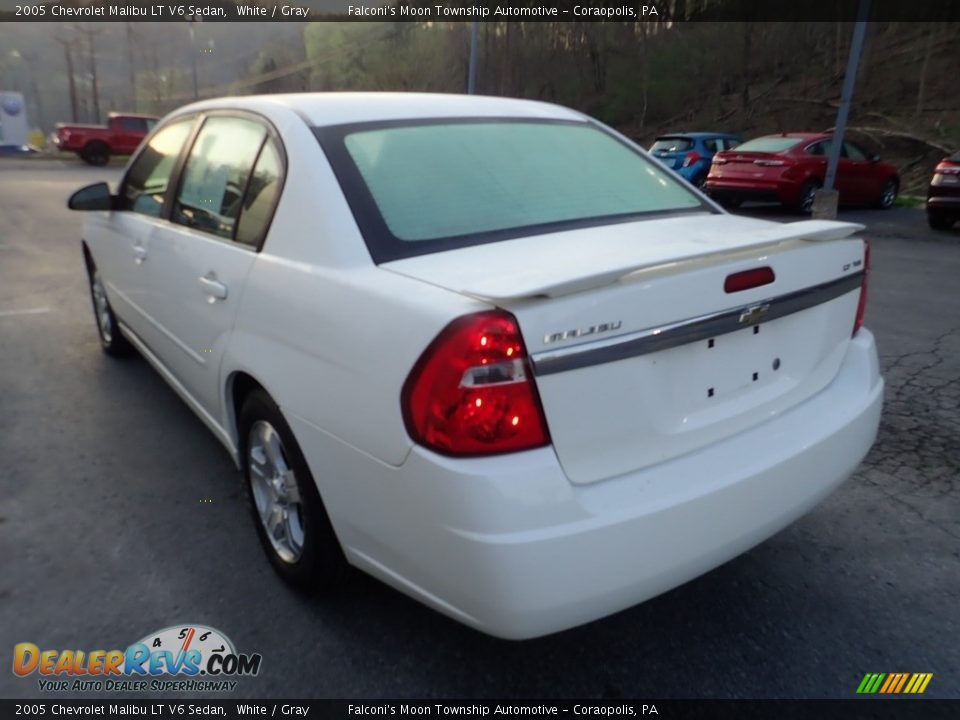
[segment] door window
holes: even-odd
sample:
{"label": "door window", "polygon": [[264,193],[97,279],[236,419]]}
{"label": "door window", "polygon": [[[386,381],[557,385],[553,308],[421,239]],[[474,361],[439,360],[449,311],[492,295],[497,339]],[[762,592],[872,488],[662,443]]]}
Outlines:
{"label": "door window", "polygon": [[207,119],[197,136],[186,162],[171,219],[177,223],[232,240],[249,176],[266,135],[266,128],[258,122],[244,118],[215,116]]}
{"label": "door window", "polygon": [[259,247],[270,223],[282,183],[283,175],[283,162],[279,151],[273,140],[267,140],[258,159],[248,184],[237,229],[236,241],[254,247]]}
{"label": "door window", "polygon": [[160,216],[172,171],[177,158],[190,133],[194,121],[192,117],[175,121],[160,130],[143,149],[130,168],[124,180],[120,194],[120,209],[155,217]]}
{"label": "door window", "polygon": [[854,161],[867,161],[867,156],[863,150],[853,143],[845,142],[844,145],[845,154]]}
{"label": "door window", "polygon": [[129,117],[122,117],[120,120],[120,124],[123,131],[137,133],[146,133],[148,128],[146,119]]}

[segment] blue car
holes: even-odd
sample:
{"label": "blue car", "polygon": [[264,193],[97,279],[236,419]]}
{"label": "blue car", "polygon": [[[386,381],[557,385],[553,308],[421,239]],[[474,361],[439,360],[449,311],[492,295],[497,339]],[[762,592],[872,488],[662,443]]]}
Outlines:
{"label": "blue car", "polygon": [[699,188],[703,186],[710,168],[713,156],[718,152],[734,148],[742,142],[742,137],[734,134],[710,132],[673,133],[658,137],[648,151],[665,165]]}

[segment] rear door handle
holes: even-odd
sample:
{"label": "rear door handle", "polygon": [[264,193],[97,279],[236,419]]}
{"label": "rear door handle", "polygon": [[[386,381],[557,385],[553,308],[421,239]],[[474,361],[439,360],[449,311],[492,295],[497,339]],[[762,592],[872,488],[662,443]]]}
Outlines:
{"label": "rear door handle", "polygon": [[147,258],[148,254],[147,249],[140,245],[134,245],[133,248],[134,259],[137,264],[142,264]]}
{"label": "rear door handle", "polygon": [[211,301],[215,299],[226,299],[228,294],[227,286],[220,282],[208,276],[201,276],[199,279],[201,287],[204,293],[210,297]]}

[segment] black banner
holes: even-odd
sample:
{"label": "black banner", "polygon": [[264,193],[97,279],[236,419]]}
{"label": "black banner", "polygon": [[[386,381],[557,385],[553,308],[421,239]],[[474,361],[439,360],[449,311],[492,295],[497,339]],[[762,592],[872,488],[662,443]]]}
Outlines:
{"label": "black banner", "polygon": [[99,718],[150,718],[154,720],[189,718],[318,718],[454,718],[458,717],[485,718],[529,717],[538,718],[661,718],[675,720],[829,720],[833,718],[873,720],[954,720],[960,716],[960,700],[901,698],[882,699],[816,700],[509,700],[408,700],[390,699],[371,701],[349,700],[159,700],[155,699],[131,700],[0,700],[0,718],[94,717]]}
{"label": "black banner", "polygon": [[[465,21],[500,22],[507,21],[540,22],[572,21],[583,22],[807,21],[851,21],[856,19],[860,0],[653,0],[637,2],[613,0],[421,0],[292,0],[288,3],[271,0],[195,0],[183,4],[142,0],[24,0],[0,0],[0,21],[61,22],[183,22],[190,21],[247,22],[360,21],[397,22],[461,22]],[[960,2],[953,0],[870,0],[870,21],[960,22]]]}

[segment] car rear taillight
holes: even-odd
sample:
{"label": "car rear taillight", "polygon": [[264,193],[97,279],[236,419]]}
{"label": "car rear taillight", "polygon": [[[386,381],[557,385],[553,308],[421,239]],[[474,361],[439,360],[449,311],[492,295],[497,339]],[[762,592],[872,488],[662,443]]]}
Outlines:
{"label": "car rear taillight", "polygon": [[787,165],[787,162],[783,160],[771,159],[758,159],[754,160],[754,164],[759,166],[772,167],[782,166]]}
{"label": "car rear taillight", "polygon": [[870,245],[868,240],[864,239],[864,248],[863,277],[859,299],[853,330],[853,336],[863,326],[865,314],[868,290],[868,282],[870,270]]}
{"label": "car rear taillight", "polygon": [[724,284],[724,289],[726,293],[734,293],[773,283],[775,279],[775,275],[773,269],[768,266],[764,266],[732,274],[726,277]]}
{"label": "car rear taillight", "polygon": [[549,443],[549,436],[542,408],[532,376],[526,351],[516,320],[511,314],[500,309],[465,316],[452,321],[428,347],[415,365],[404,385],[401,400],[405,423],[410,436],[417,442],[441,454],[462,456],[495,454],[535,448]]}
{"label": "car rear taillight", "polygon": [[693,165],[700,160],[701,157],[700,154],[695,151],[690,151],[685,155],[683,162],[682,167],[689,167]]}
{"label": "car rear taillight", "polygon": [[960,164],[953,164],[946,161],[942,161],[935,167],[934,172],[940,174],[960,175]]}
{"label": "car rear taillight", "polygon": [[727,164],[728,161],[727,158],[717,155],[715,155],[712,160],[712,164],[717,165]]}

